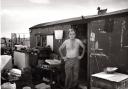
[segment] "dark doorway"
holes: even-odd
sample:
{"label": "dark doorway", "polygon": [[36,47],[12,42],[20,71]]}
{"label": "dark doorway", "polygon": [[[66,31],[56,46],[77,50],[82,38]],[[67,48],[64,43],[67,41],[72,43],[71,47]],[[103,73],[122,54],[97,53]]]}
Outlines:
{"label": "dark doorway", "polygon": [[[87,61],[87,24],[86,23],[84,24],[78,24],[72,25],[72,29],[73,27],[76,31],[76,37],[78,38],[84,43],[85,47],[86,48],[84,57],[80,60],[80,64],[79,77],[79,82],[81,87],[83,87],[87,86],[87,73],[88,75],[87,70],[87,64],[88,66]],[[80,51],[81,54],[82,50],[82,48]]]}

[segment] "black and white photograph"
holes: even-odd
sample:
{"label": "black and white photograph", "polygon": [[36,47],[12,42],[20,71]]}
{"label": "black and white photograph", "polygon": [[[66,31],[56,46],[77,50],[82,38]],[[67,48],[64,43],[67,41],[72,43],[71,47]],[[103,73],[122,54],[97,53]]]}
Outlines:
{"label": "black and white photograph", "polygon": [[0,0],[1,5],[0,6],[1,14],[0,12],[1,19],[0,40],[1,44],[0,45],[1,54],[0,59],[0,77],[1,79],[0,84],[0,89],[128,89],[128,0]]}

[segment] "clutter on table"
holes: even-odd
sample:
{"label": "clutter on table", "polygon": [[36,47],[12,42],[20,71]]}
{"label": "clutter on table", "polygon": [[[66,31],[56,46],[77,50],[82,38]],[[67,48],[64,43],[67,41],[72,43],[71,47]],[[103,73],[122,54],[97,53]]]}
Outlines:
{"label": "clutter on table", "polygon": [[106,67],[104,70],[105,73],[111,74],[116,72],[118,68],[116,67]]}
{"label": "clutter on table", "polygon": [[42,83],[37,85],[34,87],[37,89],[51,89],[51,86],[44,83]]}

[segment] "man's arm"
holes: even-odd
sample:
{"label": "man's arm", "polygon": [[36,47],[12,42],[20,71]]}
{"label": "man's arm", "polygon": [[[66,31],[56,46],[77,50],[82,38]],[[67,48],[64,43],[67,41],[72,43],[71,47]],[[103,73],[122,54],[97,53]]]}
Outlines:
{"label": "man's arm", "polygon": [[59,47],[59,53],[61,57],[61,58],[65,60],[65,58],[62,52],[62,48],[63,50],[66,46],[66,41],[62,42],[64,43]]}
{"label": "man's arm", "polygon": [[82,53],[79,57],[79,59],[82,59],[84,56],[85,51],[85,47],[83,43],[81,43],[83,42],[79,40],[79,43],[83,50],[82,49]]}

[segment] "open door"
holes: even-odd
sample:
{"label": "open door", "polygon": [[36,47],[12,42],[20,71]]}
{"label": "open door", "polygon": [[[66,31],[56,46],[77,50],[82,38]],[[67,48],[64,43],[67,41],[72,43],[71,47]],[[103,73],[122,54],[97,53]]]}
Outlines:
{"label": "open door", "polygon": [[46,42],[47,46],[49,45],[53,51],[53,35],[47,35],[46,40],[47,38],[47,44]]}
{"label": "open door", "polygon": [[[82,89],[86,89],[88,85],[88,78],[87,80],[88,72],[88,68],[87,70],[88,66],[87,68],[88,64],[88,63],[87,59],[88,61],[87,53],[88,55],[87,45],[88,47],[87,42],[87,33],[88,35],[87,30],[87,23],[83,23],[85,24],[78,24],[72,25],[72,28],[76,29],[76,38],[80,39],[82,41],[85,46],[86,47],[84,56],[81,60],[80,63],[79,78],[79,87]],[[80,50],[80,54],[82,51],[82,47]]]}

